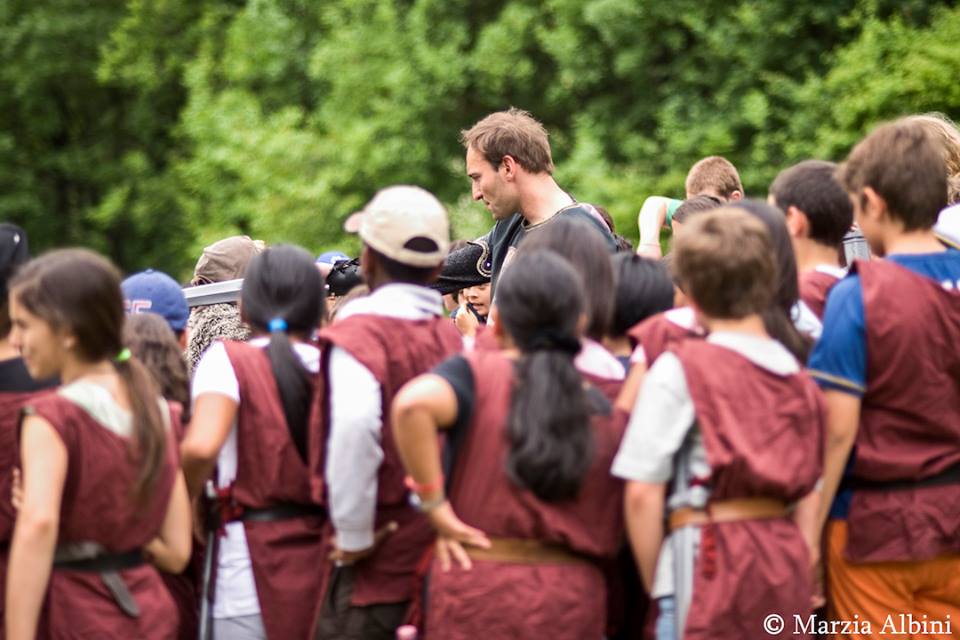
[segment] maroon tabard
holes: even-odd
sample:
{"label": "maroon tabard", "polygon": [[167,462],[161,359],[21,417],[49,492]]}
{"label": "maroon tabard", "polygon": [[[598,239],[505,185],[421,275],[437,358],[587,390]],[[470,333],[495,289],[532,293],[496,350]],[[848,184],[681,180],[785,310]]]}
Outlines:
{"label": "maroon tabard", "polygon": [[[711,470],[709,481],[711,502],[738,498],[761,497],[793,502],[809,494],[822,474],[825,416],[822,395],[813,381],[804,373],[782,376],[759,367],[732,350],[703,341],[688,340],[672,348],[682,364]],[[710,524],[703,527],[700,552],[694,569],[693,593],[685,628],[685,640],[759,638],[765,617],[774,611],[790,622],[795,614],[808,616],[812,590],[808,552],[799,528],[788,518]]]}
{"label": "maroon tabard", "polygon": [[[237,474],[233,485],[233,497],[241,507],[259,509],[284,505],[312,505],[310,478],[306,462],[300,455],[289,433],[279,393],[266,350],[245,343],[225,341],[224,346],[239,383],[240,403],[237,418]],[[322,533],[326,518],[321,515],[295,517],[270,521],[246,521],[244,526],[264,628],[269,639],[304,638],[309,636],[319,614],[322,580],[320,565],[324,552]]]}
{"label": "maroon tabard", "polygon": [[815,270],[803,271],[799,276],[799,290],[800,298],[817,317],[822,320],[829,290],[840,280],[834,275]]}
{"label": "maroon tabard", "polygon": [[702,333],[682,326],[671,320],[668,315],[672,310],[656,314],[631,328],[627,334],[634,346],[643,346],[647,369],[651,367],[658,357],[676,343],[691,337],[702,337]]}
{"label": "maroon tabard", "polygon": [[[933,476],[960,463],[960,292],[946,289],[937,282],[884,259],[858,263],[853,267],[861,278],[866,322],[867,356],[867,387],[862,400],[853,476],[874,481],[916,481]],[[855,490],[848,515],[849,533],[845,556],[852,561],[924,560],[946,553],[960,553],[960,486],[953,484],[928,487],[885,490]]]}
{"label": "maroon tabard", "polygon": [[[136,457],[131,455],[131,440],[113,432],[92,417],[85,409],[59,394],[50,393],[33,400],[25,411],[32,412],[50,423],[66,447],[68,459],[57,541],[59,545],[78,542],[97,542],[110,552],[121,553],[141,548],[158,534],[167,511],[178,465],[178,455],[174,435],[169,433],[165,460],[153,491],[145,504],[137,505],[131,491],[141,468]],[[131,638],[171,639],[177,637],[177,612],[158,572],[152,565],[145,564],[119,572],[140,609],[140,617],[134,618],[123,613],[97,573],[54,569],[51,574],[46,603],[40,621],[40,637]]]}
{"label": "maroon tabard", "polygon": [[608,472],[625,427],[624,420],[598,416],[593,420],[593,464],[576,499],[548,504],[513,483],[504,471],[508,447],[505,432],[513,383],[513,362],[497,352],[473,352],[465,355],[475,375],[474,411],[457,457],[449,498],[456,513],[466,523],[493,537],[535,539],[564,547],[586,558],[583,562],[563,564],[512,564],[476,559],[471,570],[465,572],[456,565],[444,573],[435,561],[430,573],[426,630],[429,638],[456,639],[526,637],[561,638],[600,638],[603,634],[607,607],[605,580],[598,561],[613,559],[623,544],[622,502],[623,483]]}
{"label": "maroon tabard", "polygon": [[[427,519],[409,504],[408,491],[404,483],[405,473],[397,451],[390,422],[390,406],[395,395],[406,382],[430,369],[462,349],[462,338],[450,319],[439,317],[423,320],[406,320],[370,314],[348,316],[321,331],[320,342],[344,349],[373,375],[380,384],[382,393],[383,421],[381,429],[381,444],[384,457],[378,472],[375,526],[377,531],[391,521],[397,522],[397,530],[385,538],[371,555],[356,564],[351,602],[355,606],[406,602],[414,596],[417,566],[434,540],[434,533]],[[332,572],[332,564],[327,561],[326,574]],[[327,360],[322,369],[327,372],[330,366]],[[329,356],[329,349],[325,349],[325,361]]]}

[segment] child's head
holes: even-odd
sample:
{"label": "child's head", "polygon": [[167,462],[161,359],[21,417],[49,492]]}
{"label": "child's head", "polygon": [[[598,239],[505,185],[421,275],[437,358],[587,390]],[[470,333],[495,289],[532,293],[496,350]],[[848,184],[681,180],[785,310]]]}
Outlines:
{"label": "child's head", "polygon": [[[548,249],[554,251],[567,259],[588,285],[585,289],[585,298],[588,323],[586,334],[595,340],[601,340],[607,333],[613,311],[614,287],[613,272],[606,242],[594,226],[584,220],[558,217],[526,236],[521,245],[521,252]],[[512,261],[505,272],[515,268]],[[500,295],[498,283],[498,300]]]}
{"label": "child's head", "polygon": [[923,125],[905,118],[878,127],[854,148],[838,170],[837,178],[852,199],[855,218],[875,254],[885,255],[887,242],[891,234],[932,229],[940,212],[947,204],[947,171],[941,145]]}
{"label": "child's head", "polygon": [[853,221],[853,212],[849,197],[835,177],[837,167],[834,163],[816,160],[807,160],[781,171],[769,188],[769,200],[786,214],[788,227],[793,238],[807,238],[821,245],[838,250]]}
{"label": "child's head", "polygon": [[763,223],[745,211],[729,207],[724,207],[697,217],[690,224],[689,232],[679,239],[674,249],[674,266],[686,294],[699,311],[708,319],[740,319],[754,314],[760,315],[771,305],[775,296],[777,269],[769,233]]}
{"label": "child's head", "polygon": [[738,200],[744,196],[744,190],[738,172],[734,165],[724,158],[719,156],[710,156],[700,160],[691,167],[686,178],[685,185],[687,199],[702,195],[712,195],[724,201]]}
{"label": "child's head", "polygon": [[625,335],[630,328],[654,314],[673,308],[674,290],[672,279],[667,268],[663,263],[634,254],[619,253],[611,256],[615,282],[615,307],[609,335],[616,338]]}
{"label": "child's head", "polygon": [[478,316],[485,318],[489,315],[491,300],[491,287],[490,282],[473,286],[462,290],[462,294],[467,303],[471,305]]}
{"label": "child's head", "polygon": [[681,203],[674,213],[671,223],[672,232],[675,240],[683,231],[683,225],[698,214],[720,207],[723,203],[718,197],[710,195],[702,195],[690,198]]}
{"label": "child's head", "polygon": [[312,255],[303,249],[290,245],[278,245],[269,248],[254,257],[247,268],[241,292],[241,314],[245,322],[257,333],[265,334],[271,332],[271,324],[276,318],[283,322],[284,332],[306,338],[318,327],[324,312],[325,300],[322,276],[316,268]]}
{"label": "child's head", "polygon": [[404,283],[418,285],[426,285],[434,281],[439,274],[449,249],[449,223],[446,210],[436,197],[422,188],[406,185],[397,185],[380,190],[362,210],[350,216],[345,225],[346,231],[358,233],[364,244],[361,260],[361,270],[368,285],[373,289],[388,283]]}
{"label": "child's head", "polygon": [[[190,412],[190,380],[186,362],[175,333],[163,316],[150,312],[145,312],[127,316],[124,324],[123,337],[124,343],[136,358],[143,362],[155,379],[164,398],[180,403],[184,412]],[[188,419],[188,415],[184,415],[184,420]]]}
{"label": "child's head", "polygon": [[92,363],[113,359],[121,352],[124,314],[119,271],[101,255],[82,249],[69,249],[51,252],[26,264],[10,282],[10,310],[18,343],[29,371],[35,379],[45,379],[60,375],[63,367],[71,362]]}
{"label": "child's head", "polygon": [[541,248],[521,251],[513,259],[511,266],[503,274],[498,284],[496,312],[496,331],[505,331],[519,351],[536,351],[542,340],[565,339],[576,341],[578,337],[578,326],[585,311],[584,279],[569,262],[556,251]]}

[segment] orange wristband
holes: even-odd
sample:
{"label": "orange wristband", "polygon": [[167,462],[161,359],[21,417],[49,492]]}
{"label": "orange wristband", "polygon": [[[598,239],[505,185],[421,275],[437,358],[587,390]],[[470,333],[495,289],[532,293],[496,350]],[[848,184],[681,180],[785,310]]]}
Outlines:
{"label": "orange wristband", "polygon": [[405,487],[419,495],[424,494],[429,494],[443,489],[444,479],[442,473],[437,480],[431,483],[417,483],[412,476],[408,475],[405,477],[404,481]]}

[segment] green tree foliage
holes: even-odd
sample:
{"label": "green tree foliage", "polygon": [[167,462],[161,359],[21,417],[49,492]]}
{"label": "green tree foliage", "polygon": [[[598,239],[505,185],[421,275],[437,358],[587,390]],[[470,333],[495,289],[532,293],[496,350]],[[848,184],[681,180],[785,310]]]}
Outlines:
{"label": "green tree foliage", "polygon": [[386,184],[408,182],[430,188],[450,205],[456,234],[465,238],[488,229],[490,217],[469,199],[458,132],[491,111],[515,105],[531,111],[550,128],[560,183],[579,198],[606,206],[628,238],[636,234],[635,215],[644,197],[653,193],[680,195],[687,167],[705,154],[724,154],[740,167],[748,193],[762,195],[777,170],[806,157],[838,159],[876,122],[906,113],[936,110],[960,116],[960,87],[954,79],[960,52],[960,11],[949,3],[882,0],[837,0],[825,4],[778,0],[678,0],[672,3],[627,0],[153,0],[6,0],[0,11],[0,218],[24,223],[37,247],[80,243],[106,251],[127,270],[153,265],[185,278],[202,245],[231,233],[246,233],[271,242],[292,241],[318,251],[326,247],[357,248],[340,230],[342,219]]}

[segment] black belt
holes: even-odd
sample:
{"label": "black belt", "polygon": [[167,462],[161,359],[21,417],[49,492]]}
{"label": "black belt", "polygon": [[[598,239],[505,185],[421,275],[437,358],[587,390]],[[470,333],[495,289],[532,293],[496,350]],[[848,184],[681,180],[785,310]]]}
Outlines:
{"label": "black belt", "polygon": [[269,507],[255,509],[245,508],[242,514],[231,521],[258,522],[266,522],[313,516],[321,516],[325,514],[325,510],[322,506],[316,505],[282,504]]}
{"label": "black belt", "polygon": [[857,478],[844,478],[840,488],[864,491],[888,491],[925,488],[956,484],[960,484],[960,463],[933,475],[919,480],[896,480],[882,481]]}
{"label": "black belt", "polygon": [[53,565],[54,569],[89,572],[113,572],[136,567],[146,563],[141,549],[118,553],[105,553],[86,558],[64,558],[55,560]]}
{"label": "black belt", "polygon": [[75,546],[65,545],[57,549],[53,565],[54,569],[97,573],[117,605],[123,613],[133,618],[140,617],[140,608],[119,572],[123,570],[140,566],[146,563],[141,548],[125,552],[113,553],[97,549],[96,543],[81,543]]}

